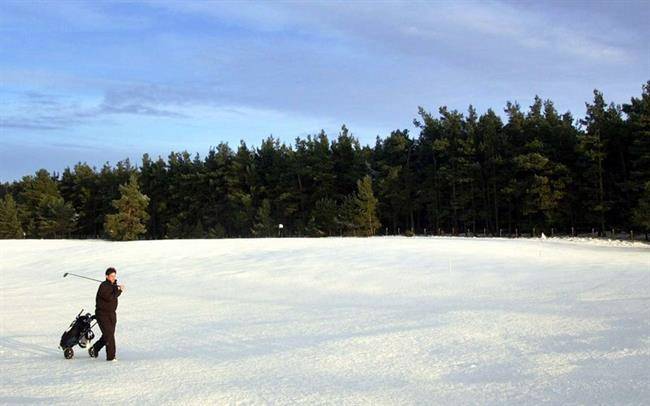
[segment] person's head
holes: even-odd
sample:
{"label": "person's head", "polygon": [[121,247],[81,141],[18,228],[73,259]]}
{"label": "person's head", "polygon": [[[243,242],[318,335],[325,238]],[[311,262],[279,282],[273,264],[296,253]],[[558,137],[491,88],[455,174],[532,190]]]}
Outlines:
{"label": "person's head", "polygon": [[110,283],[114,283],[115,282],[117,278],[116,276],[116,272],[115,268],[111,267],[110,267],[105,271],[106,278]]}

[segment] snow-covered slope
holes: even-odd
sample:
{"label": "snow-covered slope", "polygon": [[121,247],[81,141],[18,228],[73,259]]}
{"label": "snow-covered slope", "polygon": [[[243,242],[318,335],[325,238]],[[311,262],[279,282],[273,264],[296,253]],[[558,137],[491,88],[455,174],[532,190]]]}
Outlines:
{"label": "snow-covered slope", "polygon": [[[1,312],[0,317],[0,403],[54,403],[297,404],[420,404],[577,402],[582,403],[643,403],[650,399],[650,249],[642,244],[624,247],[576,241],[442,238],[379,238],[194,240],[115,243],[96,241],[0,241]],[[105,267],[117,267],[119,280],[128,286],[118,307],[117,363],[91,358],[77,346],[75,359],[65,360],[57,345],[61,334],[81,307],[93,310],[96,282],[61,277],[67,271],[102,279]]]}

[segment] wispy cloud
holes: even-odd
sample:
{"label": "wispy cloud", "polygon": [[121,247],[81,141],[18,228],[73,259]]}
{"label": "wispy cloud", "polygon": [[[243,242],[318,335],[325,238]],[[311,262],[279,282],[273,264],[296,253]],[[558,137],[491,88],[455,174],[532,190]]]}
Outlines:
{"label": "wispy cloud", "polygon": [[53,122],[43,117],[41,118],[10,117],[6,118],[0,118],[0,128],[12,129],[31,130],[58,130],[64,128],[63,126],[58,126],[51,124],[47,124]]}
{"label": "wispy cloud", "polygon": [[632,58],[623,41],[612,43],[598,35],[576,30],[570,25],[558,20],[554,13],[562,13],[562,9],[554,10],[550,7],[547,14],[529,11],[520,4],[500,1],[426,2],[408,2],[404,1],[370,2],[361,1],[349,2],[334,1],[324,2],[283,2],[267,3],[245,2],[208,2],[190,0],[182,2],[153,1],[148,4],[179,13],[199,15],[203,18],[212,18],[233,25],[253,27],[257,30],[279,33],[289,30],[308,33],[316,27],[320,34],[340,39],[356,39],[391,48],[395,51],[408,51],[413,49],[413,38],[422,40],[415,45],[418,52],[438,51],[445,46],[439,42],[448,41],[461,48],[466,44],[471,50],[477,40],[485,46],[494,46],[496,42],[506,41],[515,46],[580,58],[586,58],[607,63],[622,63]]}
{"label": "wispy cloud", "polygon": [[70,32],[126,31],[131,30],[143,30],[151,27],[153,19],[146,15],[141,14],[135,15],[119,8],[119,3],[101,2],[66,1],[28,0],[5,0],[0,8],[0,32],[21,32],[27,25],[32,32],[40,32],[48,29],[49,24],[59,24]]}
{"label": "wispy cloud", "polygon": [[530,12],[513,5],[498,3],[476,3],[471,7],[462,7],[465,3],[452,6],[445,15],[450,22],[480,35],[491,35],[496,38],[509,40],[520,46],[547,53],[555,52],[579,58],[585,58],[603,63],[621,63],[628,62],[632,57],[624,45],[614,45],[595,35],[579,31],[556,20],[551,16]]}
{"label": "wispy cloud", "polygon": [[110,105],[102,104],[96,113],[97,115],[102,114],[126,114],[161,117],[174,117],[178,118],[187,116],[183,114],[168,110],[159,109],[154,107],[136,104],[132,104]]}
{"label": "wispy cloud", "polygon": [[13,92],[12,97],[14,101],[11,105],[10,111],[5,111],[0,117],[0,128],[11,129],[36,130],[60,130],[84,124],[89,124],[101,119],[110,119],[117,115],[124,115],[175,118],[188,117],[183,113],[141,102],[138,98],[132,99],[107,95],[99,102],[93,105],[85,105],[71,100],[70,96],[57,96],[34,92],[17,93]]}

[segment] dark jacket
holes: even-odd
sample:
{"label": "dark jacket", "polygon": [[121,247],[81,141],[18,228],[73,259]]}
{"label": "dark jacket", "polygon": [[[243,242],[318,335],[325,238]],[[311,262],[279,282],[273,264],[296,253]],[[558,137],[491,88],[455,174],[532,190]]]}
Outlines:
{"label": "dark jacket", "polygon": [[118,288],[116,283],[112,284],[107,280],[106,280],[100,284],[96,296],[96,306],[95,313],[115,313],[118,303],[118,298],[122,292]]}

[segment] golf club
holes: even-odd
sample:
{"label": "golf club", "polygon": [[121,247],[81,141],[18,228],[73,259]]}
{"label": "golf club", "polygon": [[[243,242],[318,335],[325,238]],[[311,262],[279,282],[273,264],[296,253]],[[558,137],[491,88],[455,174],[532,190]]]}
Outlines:
{"label": "golf club", "polygon": [[63,276],[64,278],[68,276],[69,275],[75,276],[81,278],[90,280],[95,281],[100,283],[104,282],[103,281],[96,279],[83,276],[72,273],[65,272]]}

